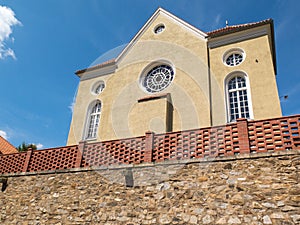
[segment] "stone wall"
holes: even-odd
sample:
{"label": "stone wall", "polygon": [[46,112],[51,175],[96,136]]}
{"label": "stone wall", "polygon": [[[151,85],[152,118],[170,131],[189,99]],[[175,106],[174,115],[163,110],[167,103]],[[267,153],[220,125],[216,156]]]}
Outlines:
{"label": "stone wall", "polygon": [[[36,173],[11,174],[1,178],[3,183],[7,177],[7,185],[0,194],[0,224],[162,224],[283,224],[300,224],[300,186],[299,182],[300,156],[299,150],[270,153],[250,154],[214,159],[198,159],[183,161],[172,161],[154,164],[126,165],[117,167],[84,168]],[[133,183],[133,187],[128,187]]]}

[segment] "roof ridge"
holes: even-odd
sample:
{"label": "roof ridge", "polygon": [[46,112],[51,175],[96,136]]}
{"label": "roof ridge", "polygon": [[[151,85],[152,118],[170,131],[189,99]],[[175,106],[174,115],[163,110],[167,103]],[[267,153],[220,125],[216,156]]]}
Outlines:
{"label": "roof ridge", "polygon": [[207,32],[208,36],[212,37],[219,36],[225,34],[242,30],[258,26],[265,24],[272,23],[273,21],[273,19],[269,18],[270,19],[260,20],[262,21],[248,23],[232,25],[224,27],[214,30]]}

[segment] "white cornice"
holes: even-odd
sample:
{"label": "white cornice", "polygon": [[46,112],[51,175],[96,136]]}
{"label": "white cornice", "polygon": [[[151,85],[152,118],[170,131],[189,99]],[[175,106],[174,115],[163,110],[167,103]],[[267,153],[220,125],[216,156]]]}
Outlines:
{"label": "white cornice", "polygon": [[185,27],[192,32],[198,36],[199,36],[204,39],[208,36],[206,33],[195,27],[190,24],[179,18],[167,11],[161,8],[159,8],[160,12],[168,16],[174,21],[178,24]]}
{"label": "white cornice", "polygon": [[81,81],[90,79],[105,75],[111,74],[115,72],[117,68],[117,65],[115,64],[111,65],[109,65],[101,68],[90,71],[85,72],[80,75],[80,79]]}
{"label": "white cornice", "polygon": [[249,29],[245,31],[235,32],[237,33],[230,34],[215,38],[210,39],[208,42],[208,47],[210,48],[214,48],[229,44],[246,40],[259,37],[264,35],[268,35],[270,32],[270,31],[267,26],[264,26],[259,28],[253,29]]}

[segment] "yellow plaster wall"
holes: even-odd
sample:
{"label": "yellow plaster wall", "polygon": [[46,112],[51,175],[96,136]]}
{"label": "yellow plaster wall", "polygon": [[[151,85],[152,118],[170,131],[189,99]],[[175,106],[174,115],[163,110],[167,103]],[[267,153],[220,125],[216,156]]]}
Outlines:
{"label": "yellow plaster wall", "polygon": [[[250,93],[252,101],[253,112],[253,116],[256,120],[281,116],[281,109],[278,94],[277,87],[273,65],[270,45],[268,36],[265,35],[260,37],[239,42],[211,49],[210,50],[212,86],[213,120],[213,125],[219,125],[227,122],[226,114],[225,85],[225,78],[231,73],[237,71],[241,71],[247,74],[250,85]],[[244,61],[239,65],[232,67],[227,66],[223,62],[223,55],[229,50],[235,48],[240,48],[244,50],[246,56]]]}
{"label": "yellow plaster wall", "polygon": [[[145,63],[143,69],[135,73],[139,76],[142,72],[144,68],[153,62],[158,61],[166,61],[175,66],[175,78],[171,86],[160,93],[171,93],[172,100],[174,105],[174,112],[173,129],[176,130],[196,128],[198,126],[209,126],[209,105],[208,86],[207,45],[206,40],[179,25],[175,22],[160,14],[140,37],[139,41],[136,42],[122,61],[120,62],[119,67],[131,65],[137,62]],[[159,34],[154,34],[154,28],[160,24],[165,24],[165,30]]]}
{"label": "yellow plaster wall", "polygon": [[[95,101],[100,100],[102,104],[102,112],[104,108],[105,110],[105,106],[104,102],[105,96],[109,95],[109,91],[105,88],[100,95],[96,95],[92,93],[92,89],[95,84],[100,81],[104,81],[106,86],[109,76],[107,75],[88,80],[80,81],[76,97],[76,101],[73,107],[73,115],[72,120],[70,126],[69,134],[67,144],[70,145],[76,144],[80,141],[84,139],[84,132],[87,121],[87,112],[89,108]],[[100,122],[105,119],[106,115],[102,113],[101,115]]]}
{"label": "yellow plaster wall", "polygon": [[131,109],[128,116],[129,120],[129,126],[131,133],[135,136],[139,136],[142,132],[142,135],[146,131],[152,131],[156,133],[164,133],[168,131],[167,116],[168,118],[168,109],[167,104],[168,106],[167,98],[157,98],[159,99],[154,99],[146,101],[140,102],[136,102]]}

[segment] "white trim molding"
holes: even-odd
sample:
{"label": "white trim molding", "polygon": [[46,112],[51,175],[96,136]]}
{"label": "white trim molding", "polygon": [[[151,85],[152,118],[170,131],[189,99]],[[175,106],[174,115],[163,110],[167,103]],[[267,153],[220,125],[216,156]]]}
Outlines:
{"label": "white trim molding", "polygon": [[158,16],[162,14],[162,15],[166,16],[172,20],[179,25],[186,28],[187,29],[191,32],[204,40],[206,40],[207,36],[208,35],[204,32],[186,22],[167,11],[161,8],[158,8],[155,12],[148,20],[135,36],[133,38],[130,42],[123,50],[116,59],[117,64],[125,55],[126,55],[139,39],[143,34],[150,26]]}
{"label": "white trim molding", "polygon": [[226,35],[219,37],[209,39],[208,43],[208,47],[210,48],[214,48],[230,44],[243,41],[262,36],[267,35],[270,33],[270,30],[268,26],[266,25],[261,27],[238,32],[231,34]]}
{"label": "white trim molding", "polygon": [[[223,64],[228,67],[232,67],[237,66],[244,62],[246,57],[246,53],[245,52],[242,48],[236,47],[237,48],[232,48],[228,50],[223,54],[222,59]],[[228,65],[227,62],[228,57],[229,57],[234,54],[238,54],[242,56],[242,57],[241,61],[238,61],[233,64],[235,65]],[[238,63],[238,64],[235,63],[239,62]]]}
{"label": "white trim molding", "polygon": [[87,71],[80,75],[80,80],[82,81],[95,78],[97,77],[106,75],[114,73],[117,69],[117,65],[116,64],[112,64],[101,68],[90,70],[92,71]]}
{"label": "white trim molding", "polygon": [[[162,59],[158,59],[160,60],[156,60],[150,63],[144,68],[140,74],[139,79],[139,85],[142,90],[147,93],[152,94],[164,91],[166,89],[171,85],[175,78],[176,70],[174,64],[169,61],[170,60]],[[172,78],[168,85],[165,86],[162,90],[158,91],[154,91],[152,92],[148,91],[144,84],[144,81],[149,72],[154,68],[158,66],[167,66],[171,68],[172,70]]]}

